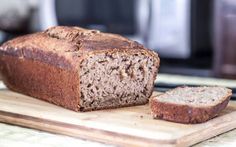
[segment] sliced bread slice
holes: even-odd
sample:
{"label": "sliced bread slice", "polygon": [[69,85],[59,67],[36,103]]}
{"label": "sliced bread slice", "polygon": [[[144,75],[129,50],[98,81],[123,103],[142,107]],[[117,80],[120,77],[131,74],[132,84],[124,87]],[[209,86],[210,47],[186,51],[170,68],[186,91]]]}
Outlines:
{"label": "sliced bread slice", "polygon": [[227,105],[229,101],[232,94],[232,90],[224,87],[219,87],[215,86],[209,87],[205,86],[199,87],[190,87],[184,86],[186,87],[180,87],[170,90],[163,94],[152,98],[150,102],[152,113],[154,118],[162,119],[175,122],[182,123],[201,123],[209,120],[213,118],[219,114]]}

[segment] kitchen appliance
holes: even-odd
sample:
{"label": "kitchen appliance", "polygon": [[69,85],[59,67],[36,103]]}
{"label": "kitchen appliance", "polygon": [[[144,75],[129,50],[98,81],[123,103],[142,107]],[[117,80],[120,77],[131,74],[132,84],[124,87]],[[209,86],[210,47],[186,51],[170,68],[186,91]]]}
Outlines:
{"label": "kitchen appliance", "polygon": [[161,55],[166,57],[181,58],[186,58],[190,57],[190,21],[190,15],[191,17],[190,11],[191,1],[187,0],[153,0],[152,3],[152,15],[151,19],[149,35],[148,46],[157,50]]}
{"label": "kitchen appliance", "polygon": [[188,59],[192,60],[200,58],[209,58],[205,61],[207,62],[211,61],[212,55],[212,26],[212,12],[213,4],[212,0],[205,1],[203,0],[152,0],[152,13],[148,46],[151,48],[157,49],[160,54],[164,57],[168,58],[183,59]]}

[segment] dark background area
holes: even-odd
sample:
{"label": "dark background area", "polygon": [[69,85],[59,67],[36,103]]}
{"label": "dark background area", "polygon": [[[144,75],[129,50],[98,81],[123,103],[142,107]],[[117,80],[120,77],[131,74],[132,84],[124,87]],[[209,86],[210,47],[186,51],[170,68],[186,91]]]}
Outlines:
{"label": "dark background area", "polygon": [[[178,1],[162,0],[119,0],[115,1],[107,0],[52,0],[17,0],[10,3],[6,0],[3,0],[0,9],[0,42],[2,43],[17,36],[43,30],[48,27],[55,25],[64,25],[73,26],[75,25],[91,29],[98,29],[102,31],[120,34],[132,39],[136,40],[159,53],[161,60],[161,65],[160,72],[164,73],[190,75],[211,77],[236,78],[236,61],[235,57],[236,53],[236,1],[232,0],[187,0],[185,5],[183,5],[179,8],[180,4]],[[151,27],[152,22],[156,19],[160,22],[165,21],[165,16],[158,20],[160,14],[176,13],[182,8],[186,8],[187,18],[185,24],[188,26],[185,31],[178,30],[178,23],[176,29],[178,34],[188,32],[189,39],[184,42],[189,45],[188,50],[190,54],[186,57],[174,56],[169,56],[165,54],[165,50],[159,51],[162,47],[153,47],[148,42],[152,39],[149,35],[153,32],[158,32],[159,27]],[[165,7],[164,12],[157,13],[156,9]],[[154,38],[154,42],[162,37],[159,33]],[[178,52],[173,46],[172,53]],[[169,10],[174,8],[176,12]],[[181,17],[178,21],[182,21]]]}

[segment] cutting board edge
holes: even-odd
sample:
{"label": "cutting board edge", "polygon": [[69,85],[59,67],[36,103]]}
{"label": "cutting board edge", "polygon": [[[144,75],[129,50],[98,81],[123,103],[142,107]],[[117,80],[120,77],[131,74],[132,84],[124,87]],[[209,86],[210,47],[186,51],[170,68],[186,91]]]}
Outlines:
{"label": "cutting board edge", "polygon": [[[110,144],[126,146],[154,146],[158,145],[173,146],[177,146],[177,139],[164,140],[160,140],[148,138],[144,138],[136,136],[133,136],[125,134],[103,130],[76,125],[62,122],[52,121],[53,120],[40,119],[35,117],[9,112],[1,111],[0,109],[0,122],[15,125],[24,127],[52,133],[56,134],[65,135],[77,138],[90,140],[92,141],[96,141],[107,144]],[[96,134],[96,136],[101,136],[100,135],[105,136],[104,137],[98,137],[91,136],[93,131],[95,131],[101,135]]]}
{"label": "cutting board edge", "polygon": [[[224,119],[226,117],[230,117],[232,114],[232,119],[229,120],[223,123],[221,123],[219,122],[214,125],[215,126],[209,127],[211,130],[210,132],[208,129],[201,128],[203,129],[199,130],[201,132],[201,136],[205,136],[205,138],[199,136],[198,132],[194,132],[190,134],[184,136],[177,140],[176,144],[179,146],[189,146],[200,143],[201,142],[208,139],[212,138],[216,136],[227,132],[236,128],[236,120],[233,119],[233,115],[236,115],[236,111],[224,116],[221,116],[221,119]],[[196,137],[194,141],[193,143],[192,140],[193,139],[190,139],[194,137]],[[214,120],[209,120],[212,121],[216,121]]]}
{"label": "cutting board edge", "polygon": [[[89,127],[87,125],[88,129],[84,129],[82,128],[87,127],[80,124],[73,124],[67,123],[67,120],[62,122],[57,120],[45,119],[35,115],[26,115],[23,111],[22,113],[18,113],[18,111],[12,111],[1,110],[1,108],[0,107],[0,112],[2,111],[2,113],[7,113],[4,115],[0,113],[0,123],[1,122],[7,123],[34,129],[39,130],[50,132],[58,134],[61,134],[74,137],[96,141],[104,143],[119,145],[124,146],[150,146],[165,145],[169,146],[192,145],[198,143],[199,141],[199,140],[191,141],[187,142],[184,141],[180,138],[188,139],[185,133],[185,136],[175,137],[170,138],[166,140],[156,139],[149,138],[145,140],[145,137],[135,136],[129,135],[123,132],[124,133],[113,132],[109,130],[101,130],[104,128],[92,128],[93,130],[92,131],[88,131]],[[82,127],[79,131],[78,127],[77,129],[66,128],[62,126],[56,126],[52,124],[47,124],[46,122],[49,121],[53,121],[65,124],[74,125],[76,125]],[[202,141],[220,134],[230,130],[232,130],[228,128],[228,129],[221,128],[223,132],[216,133],[215,135],[211,135],[208,137],[203,138],[200,140],[201,142]],[[236,113],[235,109],[234,108],[234,112],[230,112],[229,116],[232,116],[230,117],[231,119],[234,114],[235,117]],[[24,120],[24,117],[32,117],[33,119]],[[94,132],[95,136],[91,137],[91,133],[88,132]],[[35,123],[34,118],[35,119],[38,119],[42,121],[40,121]],[[234,103],[232,107],[236,108],[236,103]],[[105,131],[109,132],[105,135],[104,133],[101,133]],[[188,134],[188,135],[192,135],[191,130]],[[108,133],[116,134],[112,136],[108,136],[111,135]],[[206,128],[205,129],[201,127],[201,130],[205,130]],[[8,96],[9,95],[6,95],[6,100]],[[234,120],[232,123],[236,123]],[[127,136],[125,137],[121,135],[125,135]],[[44,112],[47,113],[48,111]],[[235,128],[234,126],[232,129]],[[128,138],[127,135],[129,136]]]}

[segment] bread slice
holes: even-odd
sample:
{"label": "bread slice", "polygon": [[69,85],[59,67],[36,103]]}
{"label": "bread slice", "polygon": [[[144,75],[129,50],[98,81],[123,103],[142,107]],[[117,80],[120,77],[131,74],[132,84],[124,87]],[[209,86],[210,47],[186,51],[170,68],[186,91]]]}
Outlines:
{"label": "bread slice", "polygon": [[150,102],[151,108],[152,113],[154,118],[162,119],[175,122],[182,123],[201,123],[213,118],[219,114],[227,105],[233,92],[229,89],[224,87],[219,87],[215,86],[209,87],[203,86],[205,87],[179,87],[172,90],[167,91],[167,92],[156,97],[153,97]]}
{"label": "bread slice", "polygon": [[44,31],[19,37],[4,43],[0,48],[0,69],[4,82],[9,89],[47,101],[75,111],[85,111],[139,105],[148,103],[153,90],[153,86],[158,70],[160,60],[157,54],[153,51],[146,48],[142,45],[136,42],[115,34],[103,33],[97,30],[90,30],[77,27],[55,26]]}

